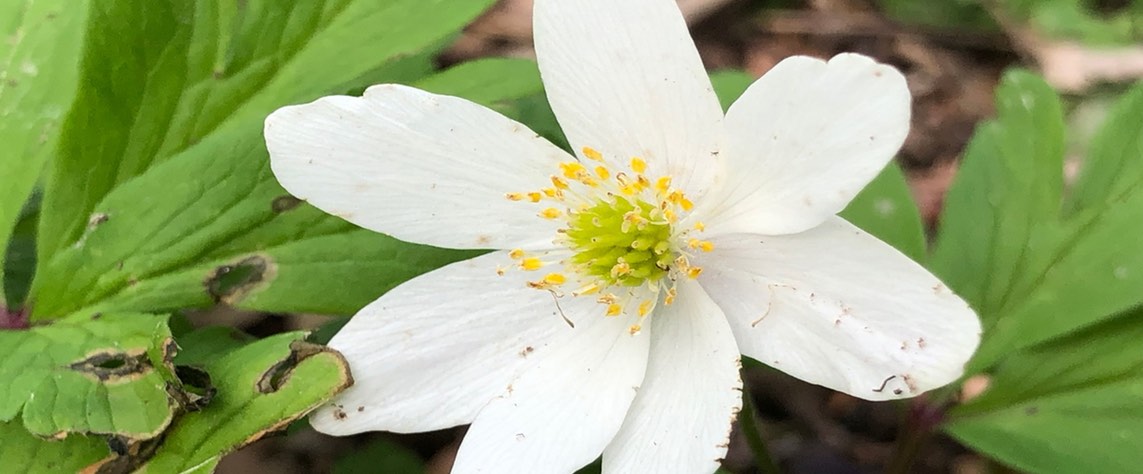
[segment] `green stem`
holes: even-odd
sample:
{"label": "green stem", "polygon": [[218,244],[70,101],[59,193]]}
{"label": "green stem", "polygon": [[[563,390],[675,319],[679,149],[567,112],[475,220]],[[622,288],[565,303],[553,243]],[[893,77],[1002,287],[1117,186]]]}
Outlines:
{"label": "green stem", "polygon": [[756,423],[756,415],[751,396],[745,389],[742,394],[743,398],[743,406],[738,418],[740,426],[747,440],[754,457],[756,466],[759,472],[766,474],[781,474],[781,470],[770,455],[761,436],[760,432]]}

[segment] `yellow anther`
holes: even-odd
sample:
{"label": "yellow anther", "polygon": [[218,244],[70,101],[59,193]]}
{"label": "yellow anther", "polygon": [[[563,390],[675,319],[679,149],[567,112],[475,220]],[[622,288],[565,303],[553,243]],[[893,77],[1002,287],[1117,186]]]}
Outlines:
{"label": "yellow anther", "polygon": [[524,199],[525,195],[521,193],[508,193],[504,196],[508,199],[514,201],[520,201]]}
{"label": "yellow anther", "polygon": [[680,200],[679,204],[683,209],[684,211],[688,211],[688,212],[692,210],[694,206],[692,202],[684,197]]}
{"label": "yellow anther", "polygon": [[641,174],[638,174],[636,180],[636,182],[640,190],[648,188],[652,185],[646,177]]}
{"label": "yellow anther", "polygon": [[630,161],[630,165],[631,169],[637,173],[644,173],[647,165],[645,161],[638,157],[633,157]]}
{"label": "yellow anther", "polygon": [[601,161],[603,157],[601,153],[593,148],[589,147],[583,147],[582,150],[583,155],[589,159],[597,161]]}
{"label": "yellow anther", "polygon": [[606,180],[610,178],[610,171],[604,166],[600,165],[600,166],[595,167],[595,172],[597,176],[601,179]]}
{"label": "yellow anther", "polygon": [[700,244],[700,240],[696,238],[692,238],[688,240],[688,247],[692,248],[693,249],[698,248],[699,244]]}
{"label": "yellow anther", "polygon": [[606,316],[615,316],[619,315],[622,311],[622,306],[617,303],[612,303],[607,306]]}
{"label": "yellow anther", "polygon": [[508,254],[510,258],[515,260],[518,259],[522,258],[524,255],[524,251],[521,249],[514,249]]}
{"label": "yellow anther", "polygon": [[559,166],[562,171],[564,176],[570,179],[581,179],[586,173],[586,168],[581,164],[577,162],[567,162],[565,163],[560,163]]}
{"label": "yellow anther", "polygon": [[545,284],[554,285],[561,285],[567,282],[566,278],[563,274],[557,273],[550,273],[545,276],[543,280]]}
{"label": "yellow anther", "polygon": [[545,188],[540,191],[547,197],[557,199],[562,199],[563,195],[562,191],[556,188]]}
{"label": "yellow anther", "polygon": [[572,292],[572,296],[590,295],[598,292],[601,288],[598,284],[592,283]]}
{"label": "yellow anther", "polygon": [[677,219],[677,216],[672,209],[665,209],[662,211],[664,216],[669,223],[675,223]]}
{"label": "yellow anther", "polygon": [[671,179],[669,176],[664,176],[657,179],[654,187],[658,193],[663,194],[667,193],[670,187]]}
{"label": "yellow anther", "polygon": [[547,219],[555,219],[561,217],[563,213],[559,209],[555,208],[547,208],[539,213],[539,217],[540,216]]}
{"label": "yellow anther", "polygon": [[703,222],[699,221],[694,224],[693,228],[698,231],[701,232],[705,231],[705,225]]}
{"label": "yellow anther", "polygon": [[646,222],[646,219],[637,211],[630,211],[624,214],[624,220],[629,223],[636,224]]}
{"label": "yellow anther", "polygon": [[694,279],[698,277],[702,272],[703,268],[695,266],[697,267],[692,267],[687,270],[687,275],[690,279]]}
{"label": "yellow anther", "polygon": [[714,245],[712,242],[708,241],[701,241],[698,248],[704,252],[710,252],[714,250]]}
{"label": "yellow anther", "polygon": [[565,190],[569,189],[568,183],[560,177],[556,176],[551,176],[551,181],[557,190]]}
{"label": "yellow anther", "polygon": [[637,324],[629,326],[629,335],[634,336],[641,332],[641,326]]}
{"label": "yellow anther", "polygon": [[527,196],[531,202],[536,203],[537,203],[542,199],[543,195],[539,192],[528,192]]}
{"label": "yellow anther", "polygon": [[645,300],[639,305],[638,310],[638,316],[642,317],[646,316],[650,312],[653,307],[653,301],[649,300]]}
{"label": "yellow anther", "polygon": [[677,292],[676,288],[672,287],[667,290],[666,295],[664,299],[664,304],[669,305],[673,304],[677,296]]}
{"label": "yellow anther", "polygon": [[613,294],[607,293],[609,294],[604,294],[597,298],[597,302],[601,304],[615,304],[617,301],[617,297]]}
{"label": "yellow anther", "polygon": [[534,257],[530,257],[522,260],[520,264],[520,267],[525,270],[532,271],[539,269],[543,266],[543,262],[538,258]]}

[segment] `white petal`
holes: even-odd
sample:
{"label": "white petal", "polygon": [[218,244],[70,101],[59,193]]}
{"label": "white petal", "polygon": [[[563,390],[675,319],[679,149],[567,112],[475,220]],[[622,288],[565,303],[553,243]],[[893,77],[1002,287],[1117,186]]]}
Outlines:
{"label": "white petal", "polygon": [[969,306],[921,266],[837,216],[818,227],[800,234],[781,236],[738,235],[714,238],[715,251],[695,259],[705,269],[700,279],[712,298],[726,313],[742,353],[806,381],[871,400],[908,397],[955,381],[980,341],[980,322]]}
{"label": "white petal", "polygon": [[592,147],[603,153],[606,158],[625,167],[632,156],[646,159],[651,180],[663,175],[672,175],[674,185],[696,198],[710,185],[715,172],[722,131],[722,112],[682,16],[674,2],[662,0],[537,0],[534,11],[535,47],[548,98],[563,130],[578,153],[584,147]]}
{"label": "white petal", "polygon": [[361,98],[341,96],[326,97],[311,103],[278,109],[266,119],[265,134],[273,171],[287,191],[323,210],[361,226],[408,241],[452,248],[550,248],[555,224],[536,216],[541,205],[507,200],[506,193],[536,191],[550,184],[549,178],[561,162],[572,158],[527,128],[491,110],[459,98],[436,95],[396,84],[370,87]]}
{"label": "white petal", "polygon": [[[361,310],[328,344],[346,356],[356,383],[311,417],[311,424],[321,432],[340,435],[376,430],[399,432],[418,432],[445,428],[472,422],[483,406],[501,393],[532,358],[560,349],[554,347],[560,339],[579,335],[563,320],[551,293],[526,287],[526,280],[540,278],[535,272],[510,271],[498,277],[497,267],[512,264],[504,252],[496,252],[453,264],[406,282]],[[564,314],[587,328],[591,319],[603,319],[600,305],[589,299],[560,302]]]}
{"label": "white petal", "polygon": [[827,62],[807,57],[791,57],[781,62],[751,86],[729,110],[726,117],[728,149],[725,157],[727,171],[721,199],[711,199],[713,216],[704,217],[710,231],[724,234],[745,232],[771,235],[793,233],[812,228],[843,209],[853,197],[883,169],[903,143],[909,128],[911,98],[903,76],[896,69],[856,54],[841,54]]}
{"label": "white petal", "polygon": [[621,430],[603,454],[603,471],[610,473],[649,472],[710,473],[717,469],[727,450],[732,423],[741,407],[742,385],[739,373],[739,351],[724,315],[696,281],[684,281],[679,284],[677,301],[671,306],[660,305],[652,316],[652,339],[646,377]]}
{"label": "white petal", "polygon": [[453,474],[476,473],[571,473],[597,458],[619,429],[643,379],[647,361],[649,339],[654,334],[648,329],[632,337],[627,330],[634,318],[620,317],[595,317],[576,322],[575,336],[552,344],[551,350],[528,357],[530,363],[499,397],[490,402],[480,413],[463,440],[453,468]]}

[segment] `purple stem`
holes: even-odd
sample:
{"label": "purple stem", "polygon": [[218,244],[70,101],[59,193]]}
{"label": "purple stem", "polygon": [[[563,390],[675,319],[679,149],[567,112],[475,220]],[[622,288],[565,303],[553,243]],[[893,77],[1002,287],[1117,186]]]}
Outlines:
{"label": "purple stem", "polygon": [[29,326],[28,316],[24,310],[10,310],[4,306],[0,306],[0,330],[20,330],[27,329]]}

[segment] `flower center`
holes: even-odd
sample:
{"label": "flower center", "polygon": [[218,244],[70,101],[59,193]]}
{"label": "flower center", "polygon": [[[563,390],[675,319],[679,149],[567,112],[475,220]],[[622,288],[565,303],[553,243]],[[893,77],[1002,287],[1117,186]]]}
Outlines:
{"label": "flower center", "polygon": [[712,242],[687,237],[692,231],[703,232],[703,224],[699,221],[690,228],[679,230],[678,225],[680,216],[691,211],[693,205],[682,191],[671,186],[671,177],[665,176],[652,180],[645,175],[647,164],[639,157],[630,158],[629,169],[614,173],[604,162],[602,154],[591,148],[583,148],[582,154],[588,161],[565,162],[559,165],[559,174],[551,176],[552,187],[524,193],[515,192],[505,195],[510,200],[546,205],[537,213],[540,218],[565,221],[556,241],[571,250],[571,255],[556,261],[546,260],[546,255],[534,255],[519,249],[508,253],[520,270],[537,271],[552,266],[562,267],[563,271],[548,272],[541,278],[527,282],[531,288],[550,291],[557,300],[565,296],[564,287],[571,284],[571,297],[591,296],[604,307],[606,316],[633,315],[640,321],[630,327],[631,334],[639,333],[641,322],[660,301],[667,305],[672,304],[676,294],[675,281],[680,277],[697,278],[703,269],[689,264],[690,251],[713,251]]}
{"label": "flower center", "polygon": [[571,263],[582,269],[583,274],[595,278],[609,285],[619,285],[633,287],[656,282],[666,276],[675,257],[670,240],[671,236],[671,225],[663,220],[658,208],[644,201],[620,196],[599,199],[593,207],[571,213],[565,234],[569,240],[569,247],[576,253],[570,258]]}

